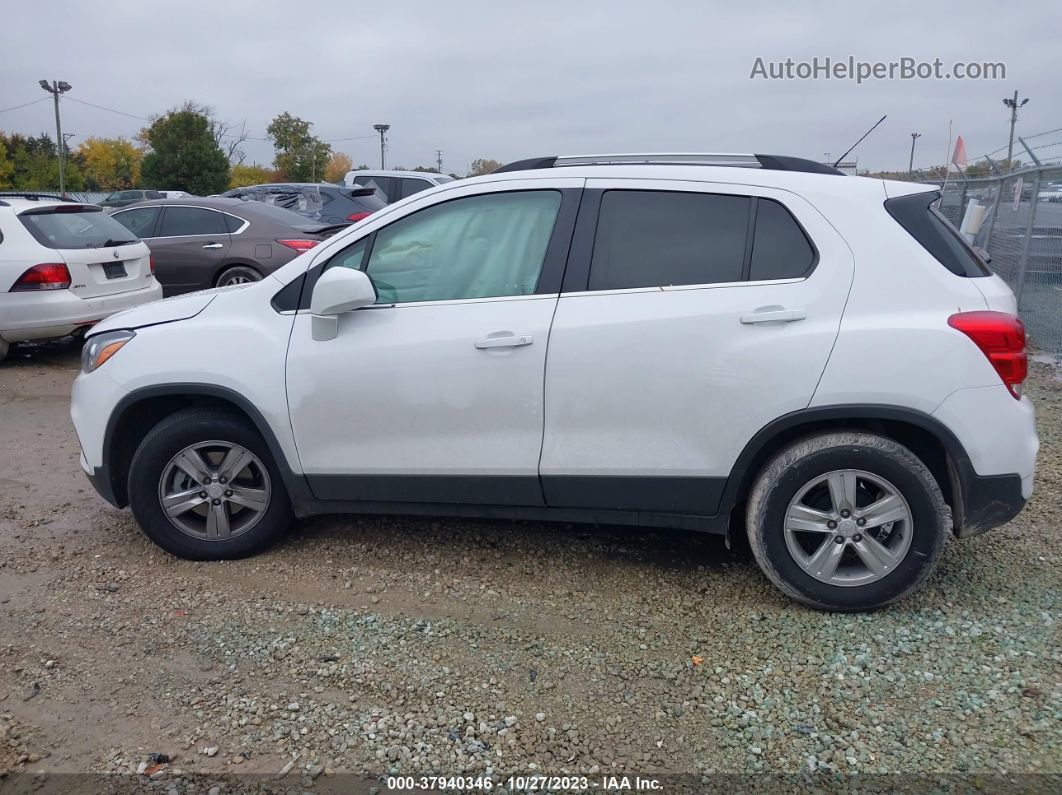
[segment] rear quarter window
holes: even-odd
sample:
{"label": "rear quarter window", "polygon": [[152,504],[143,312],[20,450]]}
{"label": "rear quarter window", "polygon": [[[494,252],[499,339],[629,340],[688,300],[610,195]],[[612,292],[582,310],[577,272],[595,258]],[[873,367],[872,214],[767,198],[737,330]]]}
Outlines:
{"label": "rear quarter window", "polygon": [[940,192],[932,191],[893,198],[885,202],[886,210],[919,244],[947,269],[958,276],[969,277],[989,276],[991,272],[951,223],[934,207],[940,197]]}
{"label": "rear quarter window", "polygon": [[796,220],[784,206],[773,200],[760,198],[757,203],[755,218],[755,228],[749,278],[753,281],[798,278],[807,275],[816,263],[816,252],[807,236]]}

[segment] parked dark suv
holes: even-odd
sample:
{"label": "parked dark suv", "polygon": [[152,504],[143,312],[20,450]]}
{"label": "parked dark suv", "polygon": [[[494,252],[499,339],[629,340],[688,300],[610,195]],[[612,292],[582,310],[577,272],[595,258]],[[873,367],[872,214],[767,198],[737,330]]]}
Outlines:
{"label": "parked dark suv", "polygon": [[141,190],[127,190],[112,192],[103,200],[99,202],[100,206],[107,208],[114,208],[127,206],[131,204],[147,200],[160,199],[165,198],[161,192],[154,190]]}
{"label": "parked dark suv", "polygon": [[149,201],[116,210],[111,216],[149,245],[156,275],[167,296],[213,287],[256,281],[351,223],[322,224],[280,207],[228,198],[193,198]]}
{"label": "parked dark suv", "polygon": [[271,204],[297,213],[311,220],[329,224],[357,222],[388,204],[373,187],[344,187],[331,184],[303,183],[278,183],[241,187],[226,192],[221,196]]}

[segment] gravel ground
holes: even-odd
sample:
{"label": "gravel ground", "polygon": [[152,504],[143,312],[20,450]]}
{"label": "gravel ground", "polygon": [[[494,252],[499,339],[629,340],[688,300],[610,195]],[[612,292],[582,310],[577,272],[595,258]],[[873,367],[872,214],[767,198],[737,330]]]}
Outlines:
{"label": "gravel ground", "polygon": [[[8,777],[38,786],[63,773],[123,773],[160,791],[207,791],[210,775],[237,774],[216,784],[326,789],[330,779],[371,783],[378,774],[568,774],[687,775],[689,782],[720,773],[1009,775],[1062,773],[1062,654],[1058,641],[1062,491],[1062,381],[1049,365],[1035,364],[1028,391],[1038,407],[1042,445],[1036,494],[1021,517],[983,537],[948,544],[939,569],[921,592],[899,605],[873,615],[826,615],[801,608],[772,589],[746,554],[728,552],[719,538],[691,533],[447,519],[326,517],[301,522],[280,546],[252,560],[194,564],[169,557],[141,536],[128,513],[112,510],[96,497],[76,464],[77,442],[67,417],[69,386],[79,362],[73,344],[19,350],[0,370],[0,768],[47,775]],[[1046,790],[1059,779],[1033,776],[1020,787]]]}

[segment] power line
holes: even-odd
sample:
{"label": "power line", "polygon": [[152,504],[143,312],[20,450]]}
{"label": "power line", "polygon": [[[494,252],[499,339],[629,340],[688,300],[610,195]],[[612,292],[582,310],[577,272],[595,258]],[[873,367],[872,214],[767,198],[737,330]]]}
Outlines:
{"label": "power line", "polygon": [[100,105],[73,97],[64,97],[63,99],[67,101],[72,101],[95,108],[113,113],[142,121],[153,121],[149,118],[140,116]]}
{"label": "power line", "polygon": [[4,113],[37,104],[41,102],[47,101],[50,97],[44,97],[39,99],[4,109],[0,109],[0,113]]}
{"label": "power line", "polygon": [[355,140],[374,139],[377,137],[374,133],[373,135],[357,136],[340,138],[326,139],[322,139],[323,141],[328,143],[337,142],[350,141]]}
{"label": "power line", "polygon": [[[119,110],[72,97],[63,97],[70,100],[98,109],[143,121],[149,122],[153,121],[153,119],[132,114]],[[358,140],[376,139],[376,134],[371,135],[355,136],[327,139],[321,139],[328,143]],[[266,137],[245,136],[245,140],[271,142],[271,138]],[[226,133],[220,137],[233,138],[239,138],[240,136],[232,134]],[[45,101],[47,97],[42,100],[36,101]]]}

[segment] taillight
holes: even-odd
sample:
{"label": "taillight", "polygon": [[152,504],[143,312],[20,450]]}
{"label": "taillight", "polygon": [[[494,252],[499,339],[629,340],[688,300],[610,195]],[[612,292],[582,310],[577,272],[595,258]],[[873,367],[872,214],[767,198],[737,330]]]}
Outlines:
{"label": "taillight", "polygon": [[368,217],[372,212],[357,212],[351,214],[347,216],[347,220],[352,222],[356,222]]}
{"label": "taillight", "polygon": [[317,245],[320,241],[301,239],[280,239],[277,242],[301,253],[310,249]]}
{"label": "taillight", "polygon": [[949,325],[967,335],[985,355],[1014,397],[1021,398],[1021,386],[1027,376],[1028,366],[1025,329],[1021,320],[1014,315],[995,311],[974,311],[955,314],[948,318]]}
{"label": "taillight", "polygon": [[22,291],[51,290],[68,289],[71,284],[71,277],[67,266],[62,263],[42,263],[29,268],[15,283],[10,289],[11,292]]}
{"label": "taillight", "polygon": [[155,274],[155,263],[154,259],[153,254],[149,254],[149,269],[151,274]]}

